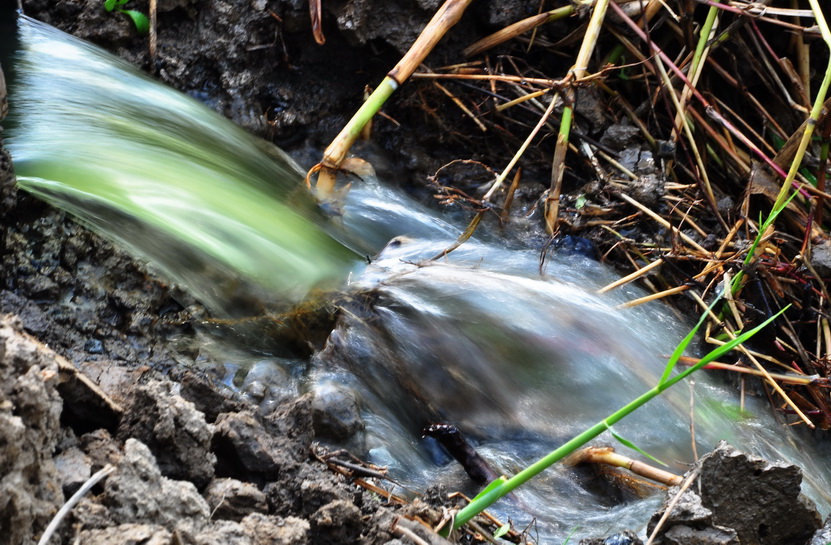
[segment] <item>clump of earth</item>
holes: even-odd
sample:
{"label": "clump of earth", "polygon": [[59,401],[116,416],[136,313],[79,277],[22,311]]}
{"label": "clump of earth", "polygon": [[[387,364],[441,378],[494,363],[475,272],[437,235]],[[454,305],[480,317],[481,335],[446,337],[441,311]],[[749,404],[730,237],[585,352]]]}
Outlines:
{"label": "clump of earth", "polygon": [[[0,543],[34,544],[62,504],[100,469],[113,470],[80,501],[62,523],[52,542],[96,544],[171,543],[224,544],[381,543],[444,542],[427,528],[440,520],[441,511],[421,500],[400,506],[355,484],[317,459],[316,433],[337,435],[330,422],[343,422],[341,415],[327,414],[308,394],[267,409],[249,404],[216,385],[211,356],[181,339],[193,335],[191,317],[205,312],[188,295],[158,279],[150,269],[53,208],[15,189],[10,157],[0,147],[0,219],[4,227],[0,301]],[[307,3],[291,0],[163,0],[158,3],[158,47],[154,58],[128,18],[106,11],[96,0],[31,0],[23,3],[25,13],[112,51],[213,108],[245,128],[284,147],[302,161],[313,162],[360,102],[365,85],[379,82],[441,2],[421,0],[391,4],[358,0],[323,3],[327,49],[312,40]],[[412,182],[415,190],[444,163],[469,154],[465,140],[446,134],[439,124],[415,132],[406,125],[423,120],[414,93],[390,110],[402,126],[379,121],[376,139],[391,157],[396,179]],[[799,497],[799,480],[792,469],[770,470],[764,462],[746,461],[724,489],[737,489],[747,475],[774,475],[763,490],[782,490],[782,498],[793,510],[770,513],[741,511],[745,522],[759,516],[758,543],[806,543],[820,524],[817,514]],[[672,536],[697,535],[703,543],[752,543],[746,527],[712,514],[736,509],[735,504],[704,496],[684,499],[685,511],[666,524],[664,543],[685,542]],[[438,65],[483,34],[537,12],[536,2],[478,2],[430,59]],[[638,539],[622,535],[599,539],[605,543],[636,543]],[[810,543],[825,543],[831,533],[828,522]],[[722,466],[741,454],[714,454]],[[127,7],[146,11],[141,1]]]}

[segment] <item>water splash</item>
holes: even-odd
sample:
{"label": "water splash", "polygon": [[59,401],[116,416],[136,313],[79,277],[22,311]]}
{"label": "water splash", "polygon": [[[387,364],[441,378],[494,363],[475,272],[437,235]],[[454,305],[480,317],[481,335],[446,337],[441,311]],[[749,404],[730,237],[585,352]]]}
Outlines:
{"label": "water splash", "polygon": [[300,191],[303,174],[291,159],[275,147],[255,138],[188,97],[153,81],[126,63],[93,46],[23,16],[19,22],[20,49],[15,60],[15,80],[10,88],[11,114],[7,145],[13,156],[20,187],[62,207],[160,268],[166,277],[182,283],[216,311],[224,308],[235,295],[218,284],[218,277],[250,281],[287,301],[300,301],[312,288],[339,283],[358,258],[326,232],[327,224],[304,191]]}

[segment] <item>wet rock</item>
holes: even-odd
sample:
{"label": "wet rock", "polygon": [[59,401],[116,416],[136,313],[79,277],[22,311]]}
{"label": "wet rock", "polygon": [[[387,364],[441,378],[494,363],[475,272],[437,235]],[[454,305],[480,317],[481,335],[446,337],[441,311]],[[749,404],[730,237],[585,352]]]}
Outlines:
{"label": "wet rock", "polygon": [[199,488],[206,486],[214,476],[215,455],[211,451],[212,428],[206,421],[203,414],[195,409],[192,403],[173,393],[173,384],[169,382],[154,382],[136,389],[120,426],[118,436],[122,438],[132,437],[148,445],[155,456],[163,475],[175,479],[183,479],[191,481]]}
{"label": "wet rock", "polygon": [[31,339],[22,333],[21,323],[13,317],[3,316],[0,320],[0,536],[3,543],[28,544],[42,532],[64,500],[58,472],[51,457],[59,437],[59,425],[62,403],[57,391],[58,365]]}
{"label": "wet rock", "polygon": [[826,545],[831,542],[831,514],[826,519],[823,527],[818,530],[814,535],[808,545]]}
{"label": "wet rock", "polygon": [[[536,15],[537,11],[536,7],[531,3],[524,0],[501,0],[485,3],[484,10],[487,24],[496,30],[507,26],[530,16]],[[474,7],[478,7],[474,3]]]}
{"label": "wet rock", "polygon": [[[801,470],[795,466],[779,462],[774,463],[742,453],[722,441],[715,450],[702,458],[692,471],[699,471],[696,483],[685,492],[661,529],[659,543],[676,544],[730,544],[747,543],[766,544],[801,543],[806,541],[820,525],[819,516],[811,501],[801,494],[800,487],[802,479]],[[677,486],[668,490],[666,504],[649,522],[649,533],[654,528],[667,506],[678,491]]]}
{"label": "wet rock", "polygon": [[268,513],[268,507],[265,494],[253,484],[231,479],[225,478],[212,481],[205,491],[204,496],[211,510],[213,519],[240,521],[251,513]]}
{"label": "wet rock", "polygon": [[603,101],[600,97],[597,88],[593,87],[586,87],[578,89],[575,105],[575,110],[584,121],[586,121],[589,127],[585,130],[592,133],[596,133],[606,126],[607,122],[605,113],[606,107]]}
{"label": "wet rock", "polygon": [[658,204],[665,193],[665,181],[662,176],[654,174],[646,174],[629,183],[627,189],[627,193],[641,203],[647,206],[652,206]]}
{"label": "wet rock", "polygon": [[210,512],[207,503],[198,493],[193,483],[186,481],[176,481],[163,477],[149,448],[136,439],[128,439],[125,444],[124,455],[115,472],[106,480],[103,501],[116,523],[139,523],[156,524],[173,528],[180,520],[191,519],[197,522],[208,520]]}
{"label": "wet rock", "polygon": [[611,149],[619,151],[637,144],[636,140],[641,131],[638,128],[631,125],[618,123],[608,126],[600,140],[601,144]]}
{"label": "wet rock", "polygon": [[432,16],[432,12],[421,9],[412,2],[404,2],[388,3],[383,10],[378,10],[376,5],[370,0],[350,0],[336,13],[338,27],[345,36],[354,44],[365,44],[372,40],[380,38],[391,44],[401,53],[405,53],[418,36],[421,30]]}
{"label": "wet rock", "polygon": [[286,386],[292,382],[286,369],[271,359],[265,359],[255,363],[248,372],[240,388],[242,398],[258,407],[263,414],[267,414],[273,411],[280,404],[297,397],[298,393],[295,389]]}
{"label": "wet rock", "polygon": [[335,545],[341,544],[346,545],[355,543],[361,532],[361,511],[352,503],[340,500],[336,500],[325,505],[313,514],[311,518],[311,530],[314,541],[319,543],[323,542]]}
{"label": "wet rock", "polygon": [[811,254],[811,264],[820,276],[825,277],[831,276],[831,241],[827,240],[813,246]]}
{"label": "wet rock", "polygon": [[73,447],[64,451],[57,455],[54,459],[61,483],[64,494],[67,497],[71,496],[91,475],[92,462],[88,456],[77,447]]}
{"label": "wet rock", "polygon": [[364,424],[361,418],[357,398],[352,391],[339,387],[333,384],[323,384],[314,391],[314,398],[311,405],[315,435],[320,438],[330,439],[334,441],[345,441],[364,428]]}
{"label": "wet rock", "polygon": [[128,524],[106,528],[81,531],[78,537],[78,542],[87,545],[169,545],[173,544],[171,532],[160,526],[144,524]]}

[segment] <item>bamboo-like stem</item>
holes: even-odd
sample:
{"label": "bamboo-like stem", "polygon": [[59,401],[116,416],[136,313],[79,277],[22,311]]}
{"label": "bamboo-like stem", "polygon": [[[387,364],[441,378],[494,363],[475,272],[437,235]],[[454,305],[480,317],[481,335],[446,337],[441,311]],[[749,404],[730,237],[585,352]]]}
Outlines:
{"label": "bamboo-like stem", "polygon": [[675,486],[682,482],[682,477],[670,472],[653,466],[616,452],[613,447],[588,447],[575,453],[566,460],[566,464],[577,465],[583,463],[602,464],[626,469],[637,475],[668,486]]}
{"label": "bamboo-like stem", "polygon": [[686,285],[681,285],[659,292],[628,301],[617,306],[618,309],[630,308],[666,297],[680,293],[690,289],[690,286]]}
{"label": "bamboo-like stem", "polygon": [[[572,121],[576,89],[572,86],[565,91],[564,108],[552,163],[552,175],[550,189],[545,201],[545,218],[546,228],[549,233],[554,233],[557,227],[559,208],[559,201]],[[608,6],[610,0],[597,0],[595,5],[582,43],[573,67],[569,75],[572,79],[582,79],[588,71],[588,63],[597,43]]]}
{"label": "bamboo-like stem", "polygon": [[337,172],[351,147],[361,133],[362,129],[380,109],[389,97],[402,83],[408,79],[446,32],[459,21],[464,11],[472,0],[446,0],[423,30],[411,47],[344,127],[338,135],[326,149],[321,162],[310,170],[306,177],[307,187],[311,188],[311,176],[317,172],[318,179],[314,189],[316,196],[323,200],[331,199],[334,193]]}
{"label": "bamboo-like stem", "polygon": [[[775,380],[781,382],[806,386],[812,385],[827,386],[831,385],[828,380],[817,375],[802,375],[775,373],[768,372],[768,375]],[[711,362],[705,366],[705,369],[729,371],[744,374],[765,378],[765,375],[759,370],[741,366],[719,362]],[[700,361],[698,358],[686,357],[682,357],[678,362],[687,365],[693,365]]]}

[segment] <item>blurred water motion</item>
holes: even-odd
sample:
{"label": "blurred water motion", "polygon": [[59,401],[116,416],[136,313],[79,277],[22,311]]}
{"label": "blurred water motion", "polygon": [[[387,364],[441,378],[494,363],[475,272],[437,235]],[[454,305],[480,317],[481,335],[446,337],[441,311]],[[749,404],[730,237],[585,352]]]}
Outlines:
{"label": "blurred water motion", "polygon": [[302,188],[303,174],[292,160],[276,147],[255,138],[183,94],[152,81],[131,66],[96,47],[26,17],[19,18],[19,48],[11,71],[8,143],[21,187],[67,210],[152,263],[167,277],[183,284],[217,312],[229,306],[241,281],[262,288],[256,295],[276,294],[282,300],[299,301],[314,287],[338,285],[359,257],[325,232],[326,223]]}

